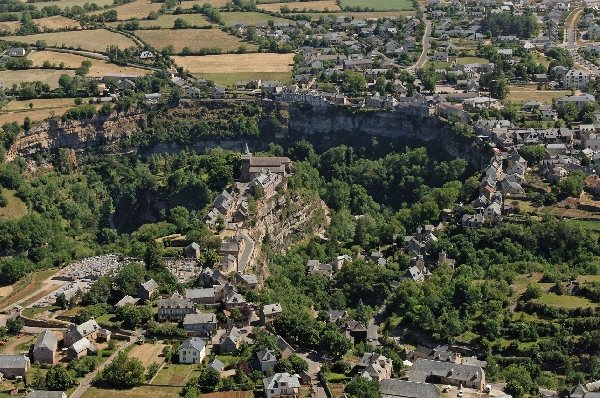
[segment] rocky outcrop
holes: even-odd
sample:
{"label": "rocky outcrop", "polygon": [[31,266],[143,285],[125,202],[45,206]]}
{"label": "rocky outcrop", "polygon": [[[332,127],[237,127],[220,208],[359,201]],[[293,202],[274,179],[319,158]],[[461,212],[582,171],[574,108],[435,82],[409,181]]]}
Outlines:
{"label": "rocky outcrop", "polygon": [[84,121],[62,121],[55,119],[42,123],[34,128],[20,135],[6,153],[7,161],[13,160],[16,156],[26,156],[41,151],[51,150],[59,148],[67,148],[78,149],[116,143],[120,140],[131,135],[142,126],[146,116],[137,112],[108,118],[100,117]]}

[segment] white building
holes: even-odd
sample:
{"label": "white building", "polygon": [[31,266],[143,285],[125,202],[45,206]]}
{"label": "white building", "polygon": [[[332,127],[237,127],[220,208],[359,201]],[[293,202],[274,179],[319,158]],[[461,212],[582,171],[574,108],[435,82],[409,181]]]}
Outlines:
{"label": "white building", "polygon": [[204,358],[206,354],[206,346],[205,341],[197,337],[192,337],[182,342],[179,348],[178,355],[179,353],[179,363],[192,364],[201,363]]}
{"label": "white building", "polygon": [[288,373],[276,373],[271,377],[263,379],[265,398],[299,398],[300,382],[298,375],[291,375]]}
{"label": "white building", "polygon": [[563,81],[563,88],[582,88],[586,87],[589,81],[589,74],[583,70],[579,70],[571,69],[565,75]]}

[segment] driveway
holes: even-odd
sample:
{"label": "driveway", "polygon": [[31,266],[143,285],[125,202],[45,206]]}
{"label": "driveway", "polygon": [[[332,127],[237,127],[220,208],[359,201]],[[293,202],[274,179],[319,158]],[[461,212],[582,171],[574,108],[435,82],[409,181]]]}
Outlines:
{"label": "driveway", "polygon": [[240,259],[238,266],[238,272],[244,274],[245,269],[249,264],[252,258],[255,246],[255,243],[253,239],[252,240],[245,231],[241,231],[241,236],[243,240],[244,238],[245,244],[245,248],[243,253],[241,254]]}
{"label": "driveway", "polygon": [[432,24],[430,20],[425,19],[425,31],[422,40],[422,51],[420,57],[411,69],[415,70],[417,69],[421,69],[424,65],[428,58],[427,54],[430,47],[430,39]]}

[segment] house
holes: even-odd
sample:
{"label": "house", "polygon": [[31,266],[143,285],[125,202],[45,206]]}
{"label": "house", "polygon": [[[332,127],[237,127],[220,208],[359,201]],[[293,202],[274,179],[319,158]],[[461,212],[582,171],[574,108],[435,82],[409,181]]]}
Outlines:
{"label": "house", "polygon": [[6,50],[6,54],[11,57],[21,57],[25,56],[26,52],[25,48],[19,47],[11,47]]}
{"label": "house", "polygon": [[237,273],[235,279],[236,285],[243,287],[247,289],[256,289],[258,286],[258,278],[256,274],[247,274]]}
{"label": "house", "polygon": [[466,99],[463,103],[464,110],[469,112],[484,109],[501,109],[501,103],[499,100],[489,97],[475,97],[473,98]]}
{"label": "house", "polygon": [[242,341],[242,337],[239,329],[234,326],[231,329],[222,335],[219,344],[220,353],[229,353],[234,352],[238,350]]}
{"label": "house", "polygon": [[225,368],[225,364],[221,361],[218,359],[216,358],[207,366],[219,372],[220,374]]}
{"label": "house", "polygon": [[417,359],[407,373],[408,380],[413,382],[443,384],[447,384],[475,389],[481,391],[485,385],[485,373],[482,367],[441,361],[437,361],[425,359]]}
{"label": "house", "polygon": [[47,329],[39,335],[35,342],[33,346],[32,355],[33,363],[54,364],[57,362],[57,348],[58,344],[57,340],[55,336],[50,329]]}
{"label": "house", "polygon": [[36,390],[32,390],[25,395],[24,398],[67,398],[67,394],[65,392],[61,391],[56,391]]}
{"label": "house", "polygon": [[89,354],[97,352],[96,347],[95,347],[91,341],[86,338],[81,338],[81,339],[72,344],[67,350],[67,358],[71,360],[81,358]]}
{"label": "house", "polygon": [[571,392],[569,396],[569,398],[599,398],[600,396],[600,392],[592,392],[588,391],[588,389],[580,384],[578,384]]}
{"label": "house", "polygon": [[580,110],[587,103],[593,103],[596,101],[594,96],[586,93],[586,94],[577,95],[560,97],[561,98],[556,99],[556,106],[559,107],[566,105],[568,103],[574,103]]}
{"label": "house", "polygon": [[183,321],[183,327],[187,332],[201,335],[205,336],[209,336],[214,334],[217,329],[217,319],[215,313],[191,313],[185,315]]}
{"label": "house", "polygon": [[0,354],[0,373],[6,378],[12,379],[18,377],[25,377],[26,374],[30,367],[30,360],[25,355],[17,354]]}
{"label": "house", "polygon": [[71,324],[68,327],[63,333],[63,344],[65,347],[69,347],[78,341],[84,338],[91,342],[96,341],[99,337],[101,328],[94,319],[91,319],[79,325]]}
{"label": "house", "polygon": [[246,145],[245,152],[242,156],[241,176],[240,178],[242,182],[251,182],[258,174],[270,171],[270,172],[281,175],[283,178],[292,174],[292,161],[287,157],[254,157]]}
{"label": "house", "polygon": [[562,81],[563,88],[584,88],[588,85],[589,79],[589,74],[583,70],[578,70],[572,69],[567,72],[563,78],[563,83]]}
{"label": "house", "polygon": [[141,58],[139,59],[151,59],[155,58],[155,56],[151,51],[145,50],[141,52],[139,57]]}
{"label": "house", "polygon": [[382,398],[441,398],[441,393],[438,387],[433,384],[407,381],[398,379],[388,379],[380,381],[379,388]]}
{"label": "house", "polygon": [[260,369],[263,372],[267,372],[273,368],[277,362],[277,357],[276,352],[267,348],[264,348],[256,354]]}
{"label": "house", "polygon": [[226,91],[225,87],[224,87],[216,85],[212,88],[211,94],[211,98],[214,99],[225,99],[226,95]]}
{"label": "house", "polygon": [[151,93],[147,94],[144,94],[144,99],[147,104],[154,105],[158,104],[160,100],[161,96],[161,94],[159,93]]}
{"label": "house", "polygon": [[479,228],[483,226],[485,221],[485,219],[483,215],[479,214],[464,214],[461,220],[461,224],[463,227],[472,228]]}
{"label": "house", "polygon": [[332,323],[337,323],[344,320],[344,319],[348,317],[348,312],[344,310],[329,310],[327,314],[327,322]]}
{"label": "house", "polygon": [[356,366],[357,372],[363,377],[379,381],[386,379],[390,379],[392,377],[393,367],[393,361],[390,359],[378,353],[365,353]]}
{"label": "house", "polygon": [[261,324],[265,325],[273,321],[276,316],[282,313],[282,308],[280,303],[273,304],[269,304],[265,305],[261,308],[260,312]]}
{"label": "house", "polygon": [[179,359],[179,363],[188,364],[194,364],[201,363],[204,358],[206,354],[206,346],[205,341],[197,337],[193,337],[183,341],[180,346],[178,351]]}
{"label": "house", "polygon": [[264,392],[266,398],[299,398],[300,392],[300,381],[298,375],[291,375],[288,373],[277,373],[263,380]]}
{"label": "house", "polygon": [[281,355],[281,357],[285,359],[292,355],[295,351],[293,347],[284,339],[280,335],[276,335],[276,345],[278,350]]}
{"label": "house", "polygon": [[140,284],[137,291],[137,295],[142,301],[146,301],[150,300],[159,287],[157,283],[152,279],[150,279],[150,280],[144,283]]}
{"label": "house", "polygon": [[168,299],[163,299],[159,300],[158,309],[158,321],[183,321],[186,315],[196,313],[196,304],[193,302],[185,298],[178,297],[174,296]]}
{"label": "house", "polygon": [[115,304],[115,308],[120,308],[126,305],[136,305],[139,300],[139,298],[134,298],[131,296],[127,295],[125,296]]}
{"label": "house", "polygon": [[198,259],[200,256],[200,246],[195,242],[193,242],[184,248],[184,254],[186,258]]}

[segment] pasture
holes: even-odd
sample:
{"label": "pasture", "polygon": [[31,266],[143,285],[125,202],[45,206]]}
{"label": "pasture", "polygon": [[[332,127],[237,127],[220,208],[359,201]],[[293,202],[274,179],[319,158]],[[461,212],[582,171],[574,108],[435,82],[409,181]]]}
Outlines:
{"label": "pasture", "polygon": [[286,7],[293,11],[295,10],[300,11],[339,11],[340,9],[335,0],[315,0],[317,1],[295,2],[286,2],[274,3],[260,4],[256,6],[263,10],[271,12],[279,12],[282,7]]}
{"label": "pasture", "polygon": [[58,15],[54,16],[37,19],[36,18],[35,22],[40,28],[47,29],[66,29],[81,28],[80,22],[75,20]]}
{"label": "pasture", "polygon": [[21,23],[18,21],[3,21],[5,22],[0,22],[0,31],[16,32],[15,31],[20,28]]}
{"label": "pasture", "polygon": [[185,9],[191,9],[195,4],[202,6],[207,3],[211,4],[213,7],[217,8],[221,8],[227,5],[230,1],[228,0],[185,0],[181,2],[181,7]]}
{"label": "pasture", "polygon": [[368,8],[377,11],[400,10],[414,10],[412,1],[408,0],[341,0],[341,8],[350,7],[355,7]]}
{"label": "pasture", "polygon": [[599,306],[599,305],[592,302],[588,299],[583,297],[575,296],[560,296],[553,293],[543,293],[540,298],[535,301],[550,306],[560,308],[568,309],[587,308],[591,308]]}
{"label": "pasture", "polygon": [[[37,1],[32,3],[36,8],[40,9],[46,6],[57,6],[62,9],[78,5],[78,6],[82,6],[89,1],[79,0],[50,0],[48,1]],[[94,0],[89,2],[94,3],[100,7],[108,6],[113,4],[113,0]]]}
{"label": "pasture", "polygon": [[[139,19],[147,17],[151,12],[157,12],[161,8],[162,4],[158,2],[152,3],[148,0],[135,0],[135,1],[111,8],[117,11],[117,19],[121,21],[125,20],[134,19]],[[100,14],[107,10],[99,10],[88,13],[91,15]]]}
{"label": "pasture", "polygon": [[[143,28],[168,29],[172,29],[174,25],[176,19],[182,19],[187,22],[193,27],[202,27],[210,25],[210,24],[203,15],[199,14],[183,14],[179,15],[165,14],[160,16],[155,20],[139,20],[139,26]],[[123,22],[112,22],[107,25],[115,27]]]}
{"label": "pasture", "polygon": [[48,61],[54,66],[58,67],[63,62],[65,68],[78,68],[83,60],[88,60],[93,63],[87,76],[92,77],[100,77],[106,74],[111,73],[148,74],[151,71],[143,69],[127,66],[121,66],[104,61],[75,54],[50,51],[34,51],[27,57],[33,62],[33,66],[40,67],[43,65],[44,61]]}
{"label": "pasture", "polygon": [[284,72],[289,73],[292,69],[293,58],[294,54],[253,53],[255,54],[229,54],[202,56],[177,56],[173,57],[176,64],[188,70],[192,73],[227,73],[250,72]]}
{"label": "pasture", "polygon": [[284,18],[276,17],[262,13],[256,12],[222,12],[221,16],[226,25],[231,26],[235,25],[239,23],[248,24],[266,23],[270,20],[274,22],[290,22],[290,20]]}
{"label": "pasture", "polygon": [[39,40],[45,41],[47,46],[52,47],[65,47],[86,50],[96,52],[104,52],[110,44],[119,46],[121,48],[135,47],[135,42],[127,37],[120,34],[111,32],[105,29],[98,29],[94,30],[88,30],[61,32],[45,33],[15,37],[10,35],[2,38],[4,40],[15,40],[30,44],[34,44]]}
{"label": "pasture", "polygon": [[[7,199],[7,206],[0,208],[0,219],[6,219],[10,218],[15,219],[21,218],[23,216],[27,213],[27,208],[24,202],[19,198],[15,194],[15,190],[3,189],[1,194]],[[0,296],[6,296],[12,292],[12,288],[3,294],[0,293]],[[0,118],[3,119],[4,115],[0,114]]]}
{"label": "pasture", "polygon": [[52,88],[58,88],[58,80],[61,75],[66,74],[72,76],[76,73],[72,70],[39,69],[28,69],[26,70],[11,70],[3,71],[0,75],[0,82],[5,86],[11,87],[14,83],[18,85],[22,82],[35,81],[41,81],[47,84]]}
{"label": "pasture", "polygon": [[180,398],[179,393],[182,387],[142,386],[127,390],[114,390],[92,387],[87,390],[83,396],[83,398],[100,398],[113,397],[117,396],[121,398],[145,398],[149,397],[158,398]]}
{"label": "pasture", "polygon": [[570,95],[571,92],[566,90],[537,90],[535,85],[525,86],[515,86],[511,85],[509,88],[509,92],[506,99],[514,103],[519,104],[529,101],[538,101],[545,104],[552,104],[552,100],[566,95]]}
{"label": "pasture", "polygon": [[[177,364],[166,364],[157,374],[151,384],[162,385],[167,385],[180,386],[185,385],[187,380],[194,370],[197,370],[199,365]],[[198,373],[197,371],[193,373]]]}
{"label": "pasture", "polygon": [[247,51],[254,51],[258,48],[255,44],[242,41],[241,39],[226,33],[216,28],[211,29],[197,29],[175,30],[141,30],[134,32],[138,37],[153,47],[160,50],[172,45],[176,53],[180,53],[185,46],[194,51],[210,48],[218,48],[223,52],[230,52],[237,51],[241,46],[245,47]]}
{"label": "pasture", "polygon": [[128,356],[132,358],[138,358],[146,368],[149,365],[154,362],[159,363],[164,362],[165,358],[161,356],[162,351],[164,344],[160,343],[150,344],[146,344],[138,345],[134,345],[132,349],[129,351]]}

